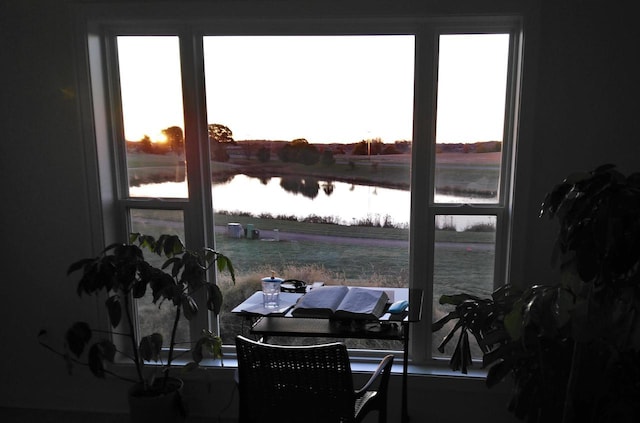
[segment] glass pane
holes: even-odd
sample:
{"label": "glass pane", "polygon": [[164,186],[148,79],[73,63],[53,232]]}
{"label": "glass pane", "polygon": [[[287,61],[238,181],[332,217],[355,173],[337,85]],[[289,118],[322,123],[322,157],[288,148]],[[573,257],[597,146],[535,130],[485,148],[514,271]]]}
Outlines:
{"label": "glass pane", "polygon": [[[433,321],[438,320],[452,309],[448,306],[443,306],[438,303],[440,297],[445,294],[466,293],[482,297],[489,297],[493,291],[496,232],[496,216],[483,216],[437,215],[435,225],[434,278],[433,308],[434,312]],[[433,335],[433,357],[450,356],[456,344],[457,338],[450,341],[444,355],[437,351],[437,347],[454,324],[449,324]],[[474,339],[471,340],[473,358],[480,358],[481,354]]]}
{"label": "glass pane", "polygon": [[[147,235],[151,235],[157,238],[162,234],[177,235],[184,241],[184,220],[183,211],[177,210],[130,209],[130,215],[131,231]],[[153,304],[151,290],[147,289],[145,296],[136,301],[138,316],[138,328],[143,336],[149,335],[155,332],[160,333],[163,337],[163,346],[168,347],[173,322],[175,315],[175,308],[170,303],[163,303]],[[187,319],[182,319],[179,325],[177,340],[181,343],[190,341],[189,329]],[[163,258],[148,251],[143,250],[146,259],[155,266],[161,267],[164,262]]]}
{"label": "glass pane", "polygon": [[[225,286],[225,308],[230,309],[259,288],[259,280],[273,271],[280,277],[347,285],[408,286],[408,227],[410,208],[410,179],[413,95],[414,36],[301,36],[247,37],[204,37],[207,108],[212,155],[214,211],[218,233],[217,248],[231,257],[239,272],[236,287]],[[237,317],[222,315],[223,339],[229,344],[241,328]]]}
{"label": "glass pane", "polygon": [[498,202],[502,143],[503,139],[509,41],[509,34],[466,34],[462,35],[440,35],[438,70],[438,89],[436,133],[435,203],[493,203]]}
{"label": "glass pane", "polygon": [[117,41],[123,116],[129,191],[130,197],[149,197],[186,198],[188,194],[185,173],[184,140],[183,131],[184,125],[180,65],[179,39],[174,36],[119,36]]}

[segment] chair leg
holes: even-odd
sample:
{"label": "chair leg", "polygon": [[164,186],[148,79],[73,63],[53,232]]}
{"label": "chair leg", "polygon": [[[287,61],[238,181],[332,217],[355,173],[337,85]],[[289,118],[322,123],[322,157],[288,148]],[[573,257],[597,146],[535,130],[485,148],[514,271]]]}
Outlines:
{"label": "chair leg", "polygon": [[378,423],[387,423],[387,411],[386,407],[381,407],[378,411]]}

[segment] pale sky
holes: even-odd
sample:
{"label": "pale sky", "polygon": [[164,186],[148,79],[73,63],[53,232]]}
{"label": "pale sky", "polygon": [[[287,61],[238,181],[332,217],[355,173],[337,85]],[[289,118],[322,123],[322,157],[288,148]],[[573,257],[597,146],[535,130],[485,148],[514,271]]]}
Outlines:
{"label": "pale sky", "polygon": [[[338,142],[350,143],[370,138],[380,138],[385,142],[411,139],[412,131],[414,36],[272,37],[245,37],[205,37],[204,44],[208,122],[226,125],[231,129],[236,140],[253,139],[290,140],[303,137],[313,143]],[[466,142],[502,139],[508,35],[441,36],[437,133],[438,142]],[[118,45],[126,139],[139,140],[146,134],[155,140],[160,138],[161,130],[173,125],[183,127],[178,37],[118,37]]]}

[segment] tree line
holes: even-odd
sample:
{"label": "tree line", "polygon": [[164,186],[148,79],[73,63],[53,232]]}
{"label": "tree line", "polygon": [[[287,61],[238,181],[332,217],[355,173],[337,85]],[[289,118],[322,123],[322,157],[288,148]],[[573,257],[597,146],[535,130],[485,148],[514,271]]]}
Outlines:
{"label": "tree line", "polygon": [[[213,161],[228,162],[230,158],[228,147],[239,145],[248,160],[253,155],[261,162],[268,162],[271,158],[271,148],[257,143],[245,142],[239,144],[234,140],[232,129],[222,124],[214,123],[208,125],[208,137]],[[275,150],[278,157],[283,163],[298,163],[306,165],[314,165],[319,163],[329,166],[335,163],[334,154],[345,154],[344,146],[336,147],[327,146],[319,147],[310,143],[304,138],[296,138]],[[184,134],[182,128],[175,125],[162,130],[167,142],[153,142],[147,134],[140,140],[136,142],[127,141],[127,151],[151,154],[163,154],[174,153],[179,155],[184,153]],[[411,152],[411,142],[404,140],[396,141],[391,144],[384,144],[380,138],[362,140],[353,146],[350,153],[354,155],[379,155],[406,154]],[[488,141],[465,144],[437,144],[435,153],[450,152],[481,153],[501,151],[501,141]]]}

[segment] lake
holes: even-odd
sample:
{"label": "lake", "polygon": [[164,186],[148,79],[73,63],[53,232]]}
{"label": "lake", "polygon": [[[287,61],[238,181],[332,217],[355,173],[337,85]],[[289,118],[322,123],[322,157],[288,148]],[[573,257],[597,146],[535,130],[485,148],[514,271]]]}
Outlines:
{"label": "lake", "polygon": [[[300,219],[312,215],[332,218],[340,223],[348,225],[358,221],[378,219],[388,216],[390,222],[397,226],[408,226],[410,215],[410,192],[406,190],[371,186],[340,182],[330,182],[316,179],[271,177],[265,180],[240,174],[223,183],[215,183],[212,189],[213,203],[217,211],[249,213],[256,216],[267,214],[274,216],[294,216]],[[186,182],[162,182],[131,186],[130,191],[131,197],[160,198],[186,198],[187,188]],[[437,195],[436,201],[457,203],[472,202],[471,198]],[[458,217],[452,223],[459,230],[475,222],[467,218]]]}

